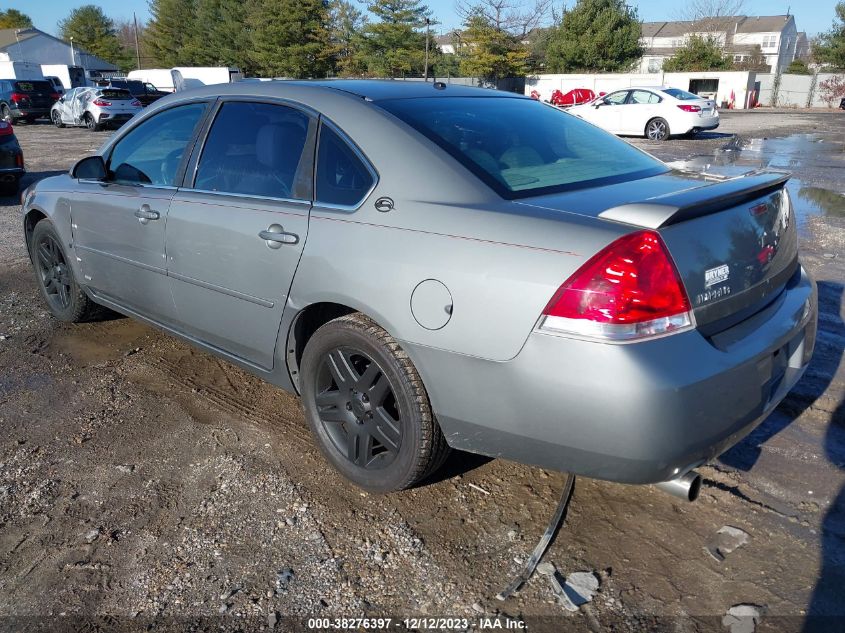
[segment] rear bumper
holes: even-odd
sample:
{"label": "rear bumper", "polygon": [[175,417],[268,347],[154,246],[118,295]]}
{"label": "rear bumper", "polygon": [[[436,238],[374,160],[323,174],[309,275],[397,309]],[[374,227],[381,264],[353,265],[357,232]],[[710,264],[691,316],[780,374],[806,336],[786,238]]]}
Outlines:
{"label": "rear bumper", "polygon": [[120,125],[130,120],[135,113],[109,113],[105,112],[98,115],[98,123],[104,125]]}
{"label": "rear bumper", "polygon": [[653,483],[671,479],[721,454],[756,427],[780,402],[805,371],[815,342],[817,303],[815,285],[803,270],[799,270],[779,297],[765,309],[714,340],[692,331],[634,344],[602,344],[533,332],[516,358],[500,363],[412,345],[406,345],[426,384],[438,420],[449,444],[455,448],[596,478],[629,483]]}
{"label": "rear bumper", "polygon": [[51,108],[9,108],[13,119],[30,118],[43,118],[48,116]]}

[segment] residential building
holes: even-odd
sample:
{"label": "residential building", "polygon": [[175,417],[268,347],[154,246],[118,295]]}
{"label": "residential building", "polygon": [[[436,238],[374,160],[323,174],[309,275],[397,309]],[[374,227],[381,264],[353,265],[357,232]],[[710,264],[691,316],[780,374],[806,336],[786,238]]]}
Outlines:
{"label": "residential building", "polygon": [[642,25],[641,43],[645,51],[639,65],[639,72],[660,72],[665,61],[683,47],[691,36],[696,35],[713,38],[723,47],[724,53],[736,62],[748,61],[754,54],[759,46],[766,62],[773,71],[783,70],[795,59],[807,54],[809,47],[805,33],[798,33],[793,14],[769,16],[730,16],[690,21],[658,22],[647,22]]}

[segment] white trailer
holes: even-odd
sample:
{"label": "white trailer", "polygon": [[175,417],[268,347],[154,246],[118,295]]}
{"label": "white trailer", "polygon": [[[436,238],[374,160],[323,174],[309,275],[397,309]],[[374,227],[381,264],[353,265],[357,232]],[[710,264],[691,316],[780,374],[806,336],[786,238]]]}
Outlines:
{"label": "white trailer", "polygon": [[40,65],[31,62],[17,61],[0,60],[0,78],[7,79],[39,80],[44,78]]}
{"label": "white trailer", "polygon": [[171,73],[171,69],[145,69],[130,71],[126,78],[130,80],[137,80],[142,82],[151,84],[161,91],[170,92],[174,92],[174,85]]}
{"label": "white trailer", "polygon": [[43,64],[40,66],[43,77],[57,77],[66,91],[77,87],[84,87],[88,85],[86,78],[84,69],[79,66],[56,64]]}
{"label": "white trailer", "polygon": [[151,84],[161,91],[171,92],[209,85],[228,83],[241,80],[244,76],[237,67],[177,67],[170,69],[150,69],[134,70],[128,73],[127,79],[136,80]]}

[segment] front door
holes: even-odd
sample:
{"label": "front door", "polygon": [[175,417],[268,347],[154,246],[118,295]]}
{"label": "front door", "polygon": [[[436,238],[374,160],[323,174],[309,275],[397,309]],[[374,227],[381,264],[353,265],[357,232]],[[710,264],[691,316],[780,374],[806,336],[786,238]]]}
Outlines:
{"label": "front door", "polygon": [[156,320],[171,321],[175,312],[166,275],[165,224],[180,165],[192,143],[197,126],[207,106],[203,101],[170,108],[148,119],[130,131],[114,145],[107,157],[107,179],[103,181],[80,180],[71,201],[71,213],[75,248],[86,283],[97,294]]}
{"label": "front door", "polygon": [[168,273],[181,331],[259,367],[271,369],[281,320],[291,283],[306,239],[311,201],[314,143],[316,121],[303,111],[281,104],[233,100],[221,102],[195,167],[193,186],[180,189],[172,200],[167,226]]}
{"label": "front door", "polygon": [[660,106],[661,98],[653,92],[645,90],[633,90],[626,104],[620,107],[622,112],[621,121],[621,133],[642,136],[645,132],[646,123],[653,118],[660,115]]}

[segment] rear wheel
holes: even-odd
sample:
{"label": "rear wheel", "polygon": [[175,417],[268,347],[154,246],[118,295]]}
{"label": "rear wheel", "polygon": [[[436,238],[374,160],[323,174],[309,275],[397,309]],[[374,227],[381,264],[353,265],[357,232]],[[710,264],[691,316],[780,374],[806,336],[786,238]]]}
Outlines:
{"label": "rear wheel", "polygon": [[668,123],[665,119],[658,117],[648,121],[645,130],[645,136],[650,140],[655,140],[662,141],[668,139],[670,135],[670,131]]}
{"label": "rear wheel", "polygon": [[51,115],[52,123],[58,128],[64,128],[65,126],[62,121],[60,113],[58,111],[54,110]]}
{"label": "rear wheel", "polygon": [[432,413],[429,401],[420,377],[407,355],[390,335],[362,314],[351,314],[331,321],[317,330],[308,342],[301,361],[302,399],[308,422],[325,456],[343,475],[362,488],[376,492],[387,492],[410,487],[436,470],[450,451]]}
{"label": "rear wheel", "polygon": [[13,121],[10,109],[7,105],[3,104],[0,108],[0,119],[5,120],[6,122],[11,124]]}
{"label": "rear wheel", "polygon": [[105,310],[91,300],[77,283],[70,267],[58,234],[49,220],[43,219],[34,227],[29,245],[30,254],[40,290],[52,314],[59,320],[70,322],[82,322],[92,320],[100,316]]}
{"label": "rear wheel", "polygon": [[19,178],[15,178],[10,181],[0,183],[0,196],[8,197],[16,195],[19,189]]}
{"label": "rear wheel", "polygon": [[91,113],[86,113],[84,116],[84,121],[87,128],[91,131],[100,131],[100,126],[94,117]]}

